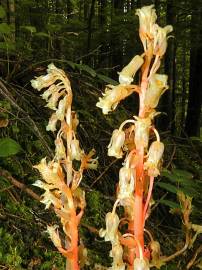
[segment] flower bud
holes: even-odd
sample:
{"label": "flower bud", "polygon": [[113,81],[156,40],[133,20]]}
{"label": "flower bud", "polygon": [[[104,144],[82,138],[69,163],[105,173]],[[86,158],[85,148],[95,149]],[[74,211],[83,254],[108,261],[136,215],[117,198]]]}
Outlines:
{"label": "flower bud", "polygon": [[117,129],[113,131],[112,135],[111,140],[108,146],[108,156],[113,156],[117,158],[122,158],[123,153],[122,148],[124,144],[125,138],[125,134],[123,130],[119,130]]}
{"label": "flower bud", "polygon": [[120,84],[129,85],[130,85],[133,80],[134,77],[136,73],[142,65],[144,62],[143,58],[141,56],[137,55],[136,55],[127,66],[125,66],[119,74],[119,80]]}

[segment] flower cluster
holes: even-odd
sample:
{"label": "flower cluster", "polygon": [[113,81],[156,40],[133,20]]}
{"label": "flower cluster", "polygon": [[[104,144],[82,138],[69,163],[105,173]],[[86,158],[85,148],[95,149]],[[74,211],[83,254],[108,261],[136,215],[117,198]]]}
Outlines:
{"label": "flower cluster", "polygon": [[[160,248],[158,245],[154,246],[155,241],[151,242],[145,250],[144,241],[144,226],[146,218],[149,216],[149,210],[154,180],[160,173],[161,163],[164,150],[164,145],[160,140],[159,132],[154,128],[154,117],[159,114],[156,110],[161,96],[168,88],[167,82],[168,78],[166,74],[158,74],[157,71],[159,69],[162,57],[166,52],[168,35],[172,30],[172,26],[169,25],[162,28],[156,24],[157,16],[152,4],[137,10],[136,14],[139,16],[140,26],[139,32],[143,47],[145,52],[141,55],[136,55],[130,62],[119,74],[119,86],[108,86],[106,92],[96,105],[101,108],[105,115],[116,108],[119,102],[134,92],[137,92],[139,96],[139,114],[132,119],[127,120],[122,123],[119,128],[114,130],[108,148],[108,155],[119,159],[125,156],[123,166],[119,172],[119,181],[117,189],[117,198],[112,213],[106,214],[106,229],[100,231],[100,236],[105,237],[105,241],[111,241],[112,247],[110,254],[113,258],[112,269],[124,269],[128,265],[135,270],[150,270],[149,258],[156,266],[161,264],[159,256]],[[117,206],[122,206],[124,210],[124,217],[119,221],[118,215],[115,213]],[[138,71],[140,71],[140,85],[133,85],[132,83]],[[123,268],[118,268],[118,261]],[[120,226],[121,230],[117,230]],[[153,137],[155,134],[156,140]]]}
{"label": "flower cluster", "polygon": [[[53,161],[47,162],[45,157],[39,164],[34,166],[41,174],[43,181],[37,180],[34,185],[45,190],[42,196],[41,202],[45,204],[45,208],[53,207],[58,217],[60,217],[64,232],[66,236],[66,246],[62,247],[62,242],[56,225],[52,226],[48,226],[47,231],[54,244],[58,249],[68,260],[73,261],[72,265],[77,265],[78,251],[78,229],[77,227],[82,216],[86,205],[85,198],[85,192],[79,188],[84,170],[89,169],[96,169],[98,164],[97,158],[92,158],[96,151],[92,150],[87,154],[80,148],[79,142],[76,136],[76,131],[79,121],[75,112],[71,110],[72,100],[72,90],[68,79],[63,70],[56,68],[53,64],[49,64],[47,71],[47,75],[38,77],[31,81],[33,87],[40,91],[44,88],[46,89],[41,96],[47,102],[46,106],[54,111],[51,116],[48,124],[46,128],[48,131],[57,132],[55,142],[55,155]],[[73,165],[74,160],[79,161],[80,167],[75,169]]]}

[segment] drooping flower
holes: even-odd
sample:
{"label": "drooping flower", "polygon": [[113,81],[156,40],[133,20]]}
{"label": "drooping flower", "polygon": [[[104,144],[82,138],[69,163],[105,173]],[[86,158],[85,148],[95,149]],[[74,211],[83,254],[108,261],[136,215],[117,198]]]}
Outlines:
{"label": "drooping flower", "polygon": [[113,156],[117,158],[122,158],[123,153],[122,148],[124,144],[125,138],[125,132],[123,130],[115,129],[112,134],[111,140],[108,146],[108,156]]}
{"label": "drooping flower", "polygon": [[58,119],[56,115],[56,113],[53,113],[50,118],[47,126],[46,127],[47,132],[48,131],[52,131],[52,132],[56,131],[56,127]]}
{"label": "drooping flower", "polygon": [[99,234],[101,237],[105,237],[105,241],[117,242],[118,238],[118,233],[119,219],[118,215],[114,212],[108,212],[106,215],[105,219],[106,223],[106,229],[101,229],[99,232]]}
{"label": "drooping flower", "polygon": [[60,239],[58,230],[56,229],[58,229],[58,225],[53,225],[55,226],[47,226],[47,231],[52,241],[57,248],[59,247],[60,249],[62,246],[61,239]]}
{"label": "drooping flower", "polygon": [[55,147],[56,145],[55,151],[55,155],[57,160],[61,160],[66,158],[66,150],[63,143],[63,140],[59,138],[58,137],[55,141]]}
{"label": "drooping flower", "polygon": [[129,197],[133,194],[135,186],[135,181],[132,169],[130,168],[122,167],[119,172],[119,184],[118,199],[120,199],[121,200]]}
{"label": "drooping flower", "polygon": [[164,145],[162,142],[158,141],[153,141],[149,149],[148,155],[148,159],[147,160],[144,164],[144,169],[148,171],[148,175],[151,176],[155,177],[159,175],[160,174],[159,169],[160,163],[164,150]]}
{"label": "drooping flower", "polygon": [[81,151],[79,144],[79,140],[75,139],[74,138],[71,142],[71,157],[73,161],[74,159],[79,161],[80,160],[81,160],[82,153],[82,149]]}
{"label": "drooping flower", "polygon": [[143,58],[141,56],[137,55],[134,57],[133,57],[129,64],[123,68],[121,72],[119,74],[119,80],[120,84],[129,85],[130,85],[133,80],[134,77],[136,73],[142,65],[144,62]]}
{"label": "drooping flower", "polygon": [[39,171],[42,176],[43,180],[44,180],[49,184],[54,184],[56,185],[60,183],[62,179],[60,177],[58,174],[58,170],[60,170],[60,172],[62,172],[62,168],[61,170],[59,163],[57,163],[49,162],[47,165],[46,158],[43,158],[39,164],[38,165],[34,165],[33,167],[39,170]]}
{"label": "drooping flower", "polygon": [[58,107],[56,111],[57,118],[61,121],[63,121],[65,116],[65,112],[67,103],[67,96],[64,97],[64,98],[59,101]]}
{"label": "drooping flower", "polygon": [[168,39],[167,35],[171,32],[173,31],[173,27],[170,25],[168,25],[163,28],[156,24],[154,24],[153,27],[152,32],[154,37],[154,41],[153,54],[161,57],[165,54],[167,47],[167,39]]}
{"label": "drooping flower", "polygon": [[156,108],[157,105],[161,96],[168,88],[167,81],[168,77],[167,75],[159,74],[152,74],[149,80],[149,83],[147,91],[146,91],[144,103],[146,107],[151,108]]}
{"label": "drooping flower", "polygon": [[33,88],[37,89],[39,91],[44,88],[47,87],[48,87],[54,83],[56,79],[52,74],[45,74],[47,75],[37,77],[36,79],[32,80],[31,79],[31,84]]}
{"label": "drooping flower", "polygon": [[45,204],[45,209],[48,209],[51,205],[51,203],[54,207],[58,208],[61,208],[62,206],[61,200],[54,195],[53,192],[49,191],[51,190],[46,190],[42,195],[42,200],[40,202],[44,204]]}
{"label": "drooping flower", "polygon": [[139,29],[140,38],[143,44],[145,52],[147,49],[147,42],[153,38],[153,34],[152,30],[157,18],[156,12],[154,8],[153,9],[154,5],[149,5],[151,6],[145,6],[140,9],[137,9],[136,13],[139,17],[140,28]]}
{"label": "drooping flower", "polygon": [[115,109],[121,100],[125,99],[128,96],[133,93],[133,90],[128,88],[121,84],[116,86],[109,85],[106,87],[105,92],[103,95],[103,98],[99,98],[99,102],[96,103],[96,106],[102,109],[103,114],[107,114],[111,111],[115,110]]}
{"label": "drooping flower", "polygon": [[114,270],[125,270],[125,266],[126,266],[124,262],[123,261],[123,249],[119,242],[117,242],[112,244],[112,250],[110,252],[110,257],[114,258],[113,259],[113,263],[111,268],[109,269]]}
{"label": "drooping flower", "polygon": [[137,121],[135,123],[135,144],[138,149],[139,144],[140,145],[145,146],[143,147],[147,148],[149,141],[149,132],[151,125],[151,119],[150,117],[144,118],[140,118],[136,116],[135,117]]}

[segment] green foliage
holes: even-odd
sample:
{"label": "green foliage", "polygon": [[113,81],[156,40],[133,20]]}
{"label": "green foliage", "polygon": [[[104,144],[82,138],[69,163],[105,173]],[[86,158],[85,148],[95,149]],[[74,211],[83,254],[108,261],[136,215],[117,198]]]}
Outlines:
{"label": "green foliage", "polygon": [[22,149],[20,145],[14,140],[10,138],[1,138],[0,141],[0,157],[6,157],[10,156],[15,155],[21,151]]}

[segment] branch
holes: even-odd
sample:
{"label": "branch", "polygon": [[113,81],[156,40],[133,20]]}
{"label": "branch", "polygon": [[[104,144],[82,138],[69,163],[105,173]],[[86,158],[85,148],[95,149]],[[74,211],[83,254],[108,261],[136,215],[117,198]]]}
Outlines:
{"label": "branch", "polygon": [[39,201],[41,200],[40,196],[35,193],[34,191],[29,188],[23,183],[22,183],[17,180],[12,176],[10,174],[7,170],[1,169],[0,170],[0,176],[4,177],[6,179],[10,182],[16,187],[27,193],[29,195],[36,200]]}

